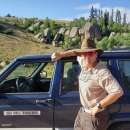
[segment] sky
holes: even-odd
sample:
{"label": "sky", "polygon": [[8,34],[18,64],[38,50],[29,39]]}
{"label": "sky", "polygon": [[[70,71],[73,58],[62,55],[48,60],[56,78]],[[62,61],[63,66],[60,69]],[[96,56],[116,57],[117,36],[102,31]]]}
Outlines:
{"label": "sky", "polygon": [[49,19],[56,20],[72,20],[76,18],[85,17],[85,19],[89,18],[91,6],[92,7],[93,5],[94,9],[101,10],[102,10],[104,13],[106,9],[111,15],[111,12],[113,8],[115,13],[117,9],[120,10],[122,18],[123,18],[123,16],[126,12],[126,21],[129,22],[130,22],[130,0],[0,0],[0,16],[5,16],[9,13],[12,17],[13,16],[21,18],[34,18],[45,19],[47,16]]}

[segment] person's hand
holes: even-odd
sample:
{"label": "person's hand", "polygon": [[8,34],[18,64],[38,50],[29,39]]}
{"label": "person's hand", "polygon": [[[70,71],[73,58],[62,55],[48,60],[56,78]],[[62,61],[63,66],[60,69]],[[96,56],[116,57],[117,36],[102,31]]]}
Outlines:
{"label": "person's hand", "polygon": [[93,107],[90,113],[91,116],[95,117],[96,113],[97,113],[101,110],[96,106],[94,107]]}
{"label": "person's hand", "polygon": [[61,54],[59,53],[53,53],[51,57],[52,61],[55,61],[60,59],[61,58]]}

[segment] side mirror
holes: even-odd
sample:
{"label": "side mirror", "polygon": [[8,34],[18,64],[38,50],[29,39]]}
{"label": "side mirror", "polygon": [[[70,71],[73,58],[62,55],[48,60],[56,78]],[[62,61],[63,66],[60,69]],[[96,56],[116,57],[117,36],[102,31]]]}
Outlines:
{"label": "side mirror", "polygon": [[45,72],[41,72],[40,75],[41,78],[46,78],[47,76],[47,72],[43,71]]}

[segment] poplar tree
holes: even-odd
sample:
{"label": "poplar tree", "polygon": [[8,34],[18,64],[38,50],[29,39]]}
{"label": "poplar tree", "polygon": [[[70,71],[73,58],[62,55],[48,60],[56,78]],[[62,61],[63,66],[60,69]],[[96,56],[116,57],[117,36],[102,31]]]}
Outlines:
{"label": "poplar tree", "polygon": [[113,19],[114,15],[114,11],[113,8],[110,16],[109,24],[109,28],[112,32],[113,25],[114,23]]}
{"label": "poplar tree", "polygon": [[126,23],[126,12],[123,17],[123,20],[122,25],[125,25]]}
{"label": "poplar tree", "polygon": [[115,15],[115,21],[117,24],[118,18],[118,8]]}
{"label": "poplar tree", "polygon": [[120,25],[121,23],[121,15],[120,10],[118,10],[118,14],[117,21]]}
{"label": "poplar tree", "polygon": [[96,23],[98,19],[97,10],[96,8],[94,12],[95,16],[94,16],[96,21]]}
{"label": "poplar tree", "polygon": [[113,21],[114,14],[114,10],[112,8],[112,14],[111,12],[110,20]]}
{"label": "poplar tree", "polygon": [[106,11],[104,14],[104,25],[107,29],[108,26],[109,18],[109,12]]}

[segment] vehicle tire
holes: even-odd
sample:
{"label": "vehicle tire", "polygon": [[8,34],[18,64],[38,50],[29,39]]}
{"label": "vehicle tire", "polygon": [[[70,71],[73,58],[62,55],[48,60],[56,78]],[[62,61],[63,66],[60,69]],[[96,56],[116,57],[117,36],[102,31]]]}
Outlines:
{"label": "vehicle tire", "polygon": [[119,123],[115,123],[111,125],[108,129],[109,130],[130,130],[130,122],[117,122]]}

